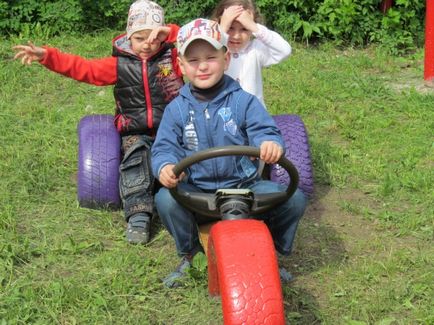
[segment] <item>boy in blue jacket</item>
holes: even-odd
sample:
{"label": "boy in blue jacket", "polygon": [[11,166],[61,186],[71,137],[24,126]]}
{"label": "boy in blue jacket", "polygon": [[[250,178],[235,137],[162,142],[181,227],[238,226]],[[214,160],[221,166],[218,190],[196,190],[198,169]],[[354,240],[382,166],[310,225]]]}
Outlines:
{"label": "boy in blue jacket", "polygon": [[[189,81],[181,90],[179,95],[166,108],[152,150],[152,171],[163,186],[155,196],[156,208],[163,223],[175,240],[178,255],[181,257],[181,262],[174,272],[163,280],[164,284],[169,287],[176,286],[179,279],[191,265],[191,261],[195,254],[203,249],[199,241],[196,216],[191,212],[180,205],[171,195],[169,189],[178,185],[192,191],[212,192],[220,188],[235,188],[248,179],[257,168],[249,157],[224,157],[203,161],[190,167],[188,177],[180,182],[182,177],[176,178],[173,172],[174,165],[184,158],[196,152],[213,147],[232,145],[248,145],[260,148],[260,158],[269,164],[277,162],[283,153],[284,144],[279,130],[270,116],[256,97],[242,90],[238,82],[223,73],[228,67],[230,58],[227,48],[227,35],[222,33],[217,22],[204,19],[196,19],[181,28],[177,36],[180,68]],[[277,251],[286,256],[290,254],[298,223],[305,210],[306,198],[298,189],[289,200],[274,209],[265,216],[256,217],[267,222]],[[286,187],[270,181],[257,179],[242,187],[250,188],[254,193],[261,193],[285,191]],[[281,276],[283,280],[289,280],[291,275],[281,267]]]}

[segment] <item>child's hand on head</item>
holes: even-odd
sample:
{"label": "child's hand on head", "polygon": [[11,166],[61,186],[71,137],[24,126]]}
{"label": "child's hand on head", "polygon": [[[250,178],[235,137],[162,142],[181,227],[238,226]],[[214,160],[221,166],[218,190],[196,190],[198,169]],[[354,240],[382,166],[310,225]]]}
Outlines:
{"label": "child's hand on head", "polygon": [[223,13],[220,19],[220,23],[219,23],[223,31],[227,33],[232,24],[232,23],[244,10],[242,6],[238,5],[234,5],[224,9]]}
{"label": "child's hand on head", "polygon": [[266,163],[271,164],[276,163],[281,157],[283,153],[283,150],[281,146],[275,142],[271,141],[263,141],[260,147],[260,159],[264,160]]}
{"label": "child's hand on head", "polygon": [[254,17],[251,11],[247,10],[242,10],[241,14],[238,16],[237,16],[236,20],[248,30],[252,32],[257,32],[258,30],[256,23],[254,20]]}
{"label": "child's hand on head", "polygon": [[38,61],[42,60],[46,52],[45,48],[37,47],[32,43],[29,40],[28,45],[18,45],[13,47],[13,50],[17,51],[17,52],[14,57],[14,59],[21,59],[21,63],[24,64],[30,65],[33,61]]}
{"label": "child's hand on head", "polygon": [[162,185],[168,188],[172,188],[177,186],[178,182],[182,180],[182,179],[185,175],[185,173],[181,173],[181,175],[177,178],[173,172],[174,164],[167,164],[161,169],[159,177],[159,180]]}
{"label": "child's hand on head", "polygon": [[170,27],[164,26],[159,26],[161,27],[154,28],[151,32],[149,36],[147,41],[148,43],[152,43],[156,41],[163,42],[165,41],[170,33],[171,30]]}

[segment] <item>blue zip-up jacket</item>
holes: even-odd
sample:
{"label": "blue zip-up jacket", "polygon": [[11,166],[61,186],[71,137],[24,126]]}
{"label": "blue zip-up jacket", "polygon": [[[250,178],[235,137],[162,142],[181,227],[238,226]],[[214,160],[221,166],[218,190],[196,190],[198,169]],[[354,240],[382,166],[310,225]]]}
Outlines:
{"label": "blue zip-up jacket", "polygon": [[[210,102],[199,102],[192,94],[188,83],[181,88],[179,95],[165,109],[155,141],[152,147],[152,169],[155,177],[158,178],[161,170],[166,164],[175,164],[184,158],[198,151],[220,146],[237,145],[247,145],[259,148],[263,141],[273,141],[285,148],[280,132],[274,121],[257,98],[241,89],[240,85],[232,78],[225,75],[223,91]],[[249,157],[235,156],[229,156],[205,160],[190,167],[188,174],[188,182],[204,190],[213,190],[221,188],[233,188],[253,174],[256,168]]]}

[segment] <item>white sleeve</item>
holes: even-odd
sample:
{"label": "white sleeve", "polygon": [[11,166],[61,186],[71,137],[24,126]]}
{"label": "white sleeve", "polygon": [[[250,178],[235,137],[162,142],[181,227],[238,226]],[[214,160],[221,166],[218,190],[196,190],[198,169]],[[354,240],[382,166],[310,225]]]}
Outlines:
{"label": "white sleeve", "polygon": [[275,32],[260,24],[257,24],[258,32],[252,34],[255,36],[256,40],[262,43],[261,50],[262,53],[261,58],[261,63],[263,67],[266,67],[280,62],[287,58],[291,53],[292,49],[289,43],[279,34]]}

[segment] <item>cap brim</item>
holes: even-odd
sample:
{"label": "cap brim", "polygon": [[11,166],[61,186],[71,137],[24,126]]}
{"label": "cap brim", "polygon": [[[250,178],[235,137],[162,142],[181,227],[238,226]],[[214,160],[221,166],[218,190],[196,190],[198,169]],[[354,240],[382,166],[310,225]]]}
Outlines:
{"label": "cap brim", "polygon": [[221,49],[224,45],[220,42],[215,39],[216,38],[209,37],[202,35],[196,35],[191,37],[178,49],[178,50],[181,55],[184,55],[187,48],[193,41],[198,40],[203,40],[208,42],[209,43],[217,50]]}

